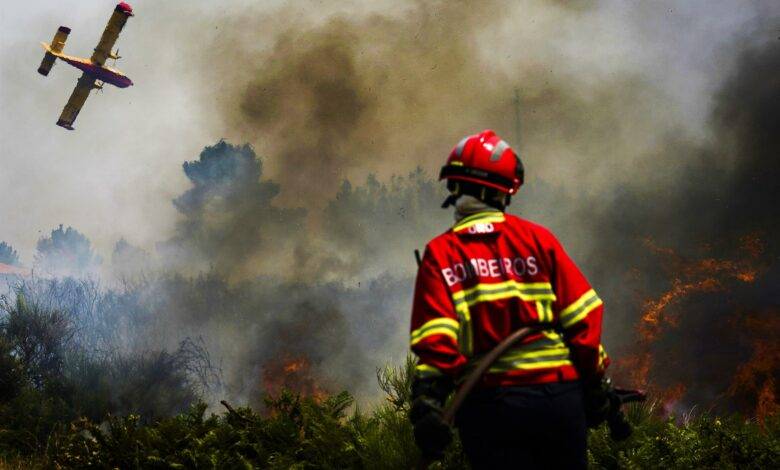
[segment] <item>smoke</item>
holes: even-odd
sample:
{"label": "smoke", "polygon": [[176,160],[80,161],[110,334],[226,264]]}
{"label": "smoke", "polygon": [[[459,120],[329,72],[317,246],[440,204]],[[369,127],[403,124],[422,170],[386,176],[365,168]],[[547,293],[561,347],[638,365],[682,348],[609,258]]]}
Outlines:
{"label": "smoke", "polygon": [[[651,353],[655,364],[646,378],[662,389],[684,384],[687,404],[710,403],[726,393],[736,369],[751,355],[751,343],[724,324],[739,311],[734,298],[766,298],[766,264],[740,247],[746,236],[756,236],[764,258],[773,260],[776,219],[764,202],[774,200],[770,182],[776,175],[771,137],[773,90],[768,72],[774,65],[774,45],[734,41],[728,67],[716,71],[724,79],[701,85],[697,92],[712,103],[711,110],[676,106],[678,77],[654,72],[652,53],[614,44],[623,38],[614,25],[632,21],[630,16],[601,8],[529,1],[522,10],[503,2],[473,3],[429,1],[378,12],[337,13],[326,18],[261,12],[247,16],[213,39],[203,76],[212,82],[230,71],[234,80],[221,84],[215,124],[235,140],[252,142],[253,150],[222,144],[206,149],[199,160],[184,167],[195,187],[175,201],[183,217],[168,244],[185,249],[177,258],[217,268],[236,280],[268,275],[272,281],[251,284],[252,297],[275,298],[283,291],[285,301],[239,306],[240,328],[214,327],[217,318],[201,307],[176,308],[178,325],[202,324],[214,336],[212,347],[241,338],[231,349],[240,359],[228,367],[234,388],[247,398],[261,387],[267,366],[301,355],[313,364],[312,372],[322,384],[365,389],[371,367],[401,353],[413,270],[411,251],[446,227],[448,214],[437,207],[442,191],[430,177],[458,137],[490,126],[517,143],[529,167],[530,179],[512,209],[554,228],[605,299],[608,310],[605,340],[621,370],[621,358]],[[671,301],[658,340],[637,351],[643,312],[650,301],[677,285],[696,284],[701,276],[716,276],[712,289]],[[708,273],[706,259],[720,259],[742,268],[741,255],[760,265],[761,281],[747,285],[725,269]],[[592,32],[589,46],[577,47],[544,29],[553,25],[574,28],[580,39]],[[391,339],[372,335],[364,321],[372,312],[383,321]],[[748,308],[762,313],[773,305],[771,300]],[[699,263],[705,273],[695,273],[685,266]],[[389,179],[417,167],[422,168],[406,177]],[[717,337],[724,349],[714,348],[708,339]],[[698,363],[697,374],[686,373],[691,363]],[[264,312],[250,321],[245,311]],[[380,281],[396,287],[378,291]],[[369,174],[364,185],[352,185]],[[523,122],[514,120],[519,107]],[[602,32],[605,20],[613,29]]]}
{"label": "smoke", "polygon": [[[766,102],[759,96],[742,102],[741,94],[760,90],[745,75],[766,84],[767,59],[751,65],[751,45],[738,37],[716,55],[721,65],[707,81],[677,68],[685,53],[702,45],[681,34],[686,22],[695,23],[699,9],[681,10],[671,20],[659,9],[640,11],[614,6],[540,2],[452,2],[425,1],[386,9],[312,16],[295,4],[283,12],[254,11],[213,39],[204,76],[212,83],[230,71],[234,80],[221,85],[217,121],[232,138],[250,142],[267,160],[267,176],[279,184],[278,205],[308,208],[305,239],[294,240],[294,256],[283,274],[314,285],[327,281],[353,283],[388,271],[411,281],[410,252],[446,226],[446,215],[435,207],[442,194],[427,176],[383,185],[391,175],[419,166],[425,174],[434,174],[452,145],[464,134],[493,127],[519,148],[529,170],[529,184],[522,190],[513,209],[554,228],[608,302],[607,342],[618,358],[631,354],[644,302],[664,293],[685,261],[671,263],[647,244],[671,249],[690,262],[713,255],[723,245],[737,258],[739,240],[761,228],[760,240],[767,238],[764,216],[749,217],[763,183],[744,187],[755,175],[750,167],[757,154],[741,147],[761,133],[763,124],[751,122],[749,105]],[[342,180],[361,178],[367,173],[379,175],[357,190]],[[677,43],[675,53],[661,36],[668,33]],[[404,314],[393,323],[396,330],[404,328]],[[733,27],[748,35],[751,24]],[[256,354],[253,361],[272,355]]]}
{"label": "smoke", "polygon": [[[714,98],[707,142],[696,144],[678,137],[669,139],[654,155],[659,163],[658,170],[671,165],[683,184],[650,192],[640,189],[627,189],[593,223],[604,228],[597,253],[606,253],[608,264],[595,261],[602,282],[611,287],[604,297],[617,297],[622,324],[639,326],[615,334],[615,326],[608,327],[619,357],[634,354],[650,355],[643,360],[649,369],[638,385],[679,390],[677,399],[683,407],[698,404],[754,412],[762,385],[775,403],[774,387],[780,368],[774,349],[763,347],[778,335],[776,317],[780,300],[774,287],[780,278],[777,262],[779,245],[777,200],[778,154],[780,147],[777,101],[780,97],[780,87],[774,77],[780,68],[780,45],[773,40],[749,42],[740,50],[734,66]],[[757,385],[747,394],[737,371],[754,370],[760,350],[766,365],[750,378]],[[630,361],[621,374],[637,377],[630,369],[637,364]],[[651,313],[637,323],[637,315],[643,311]],[[619,260],[608,255],[618,248]],[[642,300],[655,297],[660,300],[650,303]],[[642,346],[635,344],[637,335]]]}
{"label": "smoke", "polygon": [[[221,74],[229,64],[242,60],[247,69],[220,98],[222,120],[233,136],[256,143],[261,152],[274,156],[270,162],[271,176],[281,184],[283,201],[300,201],[319,207],[339,189],[342,178],[374,172],[387,176],[421,165],[430,170],[430,163],[438,162],[461,133],[490,125],[511,129],[511,117],[497,103],[511,96],[506,74],[481,55],[477,38],[495,23],[494,11],[503,7],[502,2],[481,2],[478,9],[470,2],[427,1],[408,4],[384,13],[340,14],[324,20],[303,16],[270,13],[278,21],[269,27],[267,13],[260,13],[254,23],[230,30],[212,46],[220,57],[208,57],[211,72]],[[272,38],[270,46],[258,49],[255,41],[247,42],[260,27]],[[482,72],[487,69],[494,73],[488,77]]]}
{"label": "smoke", "polygon": [[[689,381],[690,403],[708,400],[727,388],[735,369],[753,353],[743,337],[711,319],[732,318],[740,309],[767,313],[778,300],[771,295],[776,276],[776,42],[754,41],[778,13],[768,2],[751,2],[748,8],[723,2],[658,3],[521,1],[330,2],[314,13],[307,2],[285,2],[284,6],[238,6],[199,15],[195,8],[176,40],[154,41],[155,62],[186,56],[170,75],[187,77],[169,88],[183,94],[190,126],[172,158],[159,136],[125,143],[142,155],[153,155],[155,175],[137,179],[144,200],[117,210],[140,212],[151,221],[138,232],[158,243],[142,247],[158,259],[140,264],[174,273],[143,283],[132,296],[145,318],[154,319],[145,340],[173,344],[182,336],[203,336],[213,357],[220,359],[230,396],[254,401],[271,364],[307,356],[312,373],[327,388],[354,388],[370,396],[374,367],[403,358],[414,265],[412,251],[448,226],[451,215],[437,207],[444,195],[434,177],[448,152],[462,136],[491,127],[519,149],[528,170],[528,181],[510,209],[553,228],[607,303],[606,345],[618,362],[634,353],[641,313],[648,299],[658,298],[679,278],[684,283],[698,280],[680,271],[706,258],[755,263],[759,281],[748,284],[719,270],[720,289],[672,304],[672,309],[698,312],[665,329],[653,349],[658,364],[679,364],[651,372],[650,378],[666,386]],[[112,267],[119,273],[144,271],[138,262],[144,252],[121,245]],[[158,23],[182,15],[179,5],[161,6]],[[760,258],[742,247],[745,237],[758,240]],[[722,379],[712,372],[724,356],[729,358]],[[702,364],[685,380],[690,363]],[[183,158],[185,178],[174,172]],[[732,353],[714,347],[714,336]]]}
{"label": "smoke", "polygon": [[65,276],[72,275],[82,275],[92,270],[101,262],[100,257],[95,254],[87,237],[70,226],[64,230],[62,223],[58,228],[51,231],[50,236],[39,239],[37,243],[36,267],[51,275]]}
{"label": "smoke", "polygon": [[177,224],[174,236],[167,242],[158,247],[167,260],[167,265],[178,269],[191,268],[202,271],[211,267],[232,277],[241,277],[252,264],[259,263],[258,254],[265,253],[265,262],[269,253],[283,249],[289,233],[301,228],[304,212],[300,210],[278,208],[272,203],[279,191],[278,185],[262,179],[262,163],[249,145],[235,146],[221,140],[216,145],[203,149],[198,160],[184,163],[183,170],[193,187],[174,200],[174,204],[183,217]]}

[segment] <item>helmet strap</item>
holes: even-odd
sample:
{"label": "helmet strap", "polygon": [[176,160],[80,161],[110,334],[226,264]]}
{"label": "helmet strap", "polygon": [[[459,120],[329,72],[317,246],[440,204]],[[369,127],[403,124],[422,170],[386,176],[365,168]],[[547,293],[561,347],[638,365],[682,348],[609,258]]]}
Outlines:
{"label": "helmet strap", "polygon": [[462,195],[463,194],[450,194],[444,201],[441,206],[441,207],[446,209],[447,208],[452,205],[455,205],[457,201]]}
{"label": "helmet strap", "polygon": [[441,207],[446,208],[455,204],[462,195],[467,194],[475,197],[485,203],[499,210],[503,211],[509,204],[511,200],[511,196],[500,191],[480,185],[466,182],[460,182],[453,180],[449,180],[446,187],[450,190],[450,195],[444,201]]}
{"label": "helmet strap", "polygon": [[448,189],[450,189],[450,194],[445,200],[440,207],[447,209],[450,205],[454,205],[457,201],[462,195],[460,189],[460,185],[456,182],[452,182],[451,185],[448,181]]}

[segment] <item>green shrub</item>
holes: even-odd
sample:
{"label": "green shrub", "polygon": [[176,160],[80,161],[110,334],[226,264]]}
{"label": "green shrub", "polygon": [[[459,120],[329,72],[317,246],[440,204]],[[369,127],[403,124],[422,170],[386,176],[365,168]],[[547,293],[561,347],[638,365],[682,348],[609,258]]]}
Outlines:
{"label": "green shrub", "polygon": [[627,441],[620,443],[611,441],[606,425],[592,431],[589,436],[589,461],[591,467],[612,469],[623,468],[663,468],[686,469],[713,468],[753,468],[757,469],[776,468],[780,462],[780,420],[776,417],[769,419],[763,427],[754,421],[736,415],[721,417],[707,415],[687,416],[679,423],[674,417],[662,418],[655,413],[653,404],[629,405],[627,414],[634,427],[634,433]]}
{"label": "green shrub", "polygon": [[149,351],[135,354],[101,353],[85,348],[77,339],[76,333],[80,326],[70,314],[35,301],[35,296],[27,296],[31,291],[20,288],[13,300],[5,297],[0,298],[0,455],[12,459],[44,453],[52,441],[68,435],[70,422],[83,419],[99,423],[111,415],[137,414],[146,423],[184,411],[200,398],[193,374],[205,368],[197,363],[206,353],[196,341],[184,340],[176,351]]}
{"label": "green shrub", "polygon": [[[407,414],[410,406],[410,377],[415,363],[410,357],[403,366],[382,368],[376,375],[387,400],[368,411],[361,410],[347,391],[321,399],[301,396],[289,391],[265,399],[260,409],[234,408],[224,401],[225,413],[208,412],[207,404],[197,403],[198,392],[190,377],[208,374],[207,363],[199,362],[205,353],[196,342],[184,341],[178,351],[94,356],[73,341],[73,325],[66,314],[30,301],[24,295],[18,295],[14,303],[5,299],[0,318],[0,468],[143,468],[396,469],[417,468],[421,462]],[[625,411],[636,432],[626,442],[612,442],[605,425],[589,434],[589,463],[592,468],[776,468],[780,462],[780,418],[769,418],[761,425],[738,416],[687,416],[680,421],[660,417],[652,403],[628,406]],[[457,438],[442,460],[431,466],[437,469],[464,469],[468,466]]]}
{"label": "green shrub", "polygon": [[[206,415],[206,406],[200,403],[186,413],[144,427],[136,416],[113,418],[101,425],[85,420],[79,421],[50,445],[49,462],[64,467],[97,468],[115,467],[184,468],[209,468],[384,469],[417,468],[420,456],[413,442],[412,430],[407,417],[408,401],[397,401],[399,390],[391,388],[388,401],[367,414],[356,409],[348,413],[353,401],[348,394],[342,393],[320,401],[286,392],[275,398],[268,398],[262,413],[248,408],[230,409],[227,413]],[[633,405],[626,411],[635,428],[635,434],[625,442],[617,443],[611,440],[606,425],[594,430],[589,435],[589,462],[591,468],[664,468],[683,469],[706,468],[776,468],[780,458],[777,419],[770,420],[764,428],[736,416],[720,418],[703,415],[681,423],[658,417],[652,405]],[[435,463],[431,468],[448,469],[464,469],[468,467],[457,440],[448,451],[443,461]],[[381,375],[383,381],[391,379],[401,368]]]}

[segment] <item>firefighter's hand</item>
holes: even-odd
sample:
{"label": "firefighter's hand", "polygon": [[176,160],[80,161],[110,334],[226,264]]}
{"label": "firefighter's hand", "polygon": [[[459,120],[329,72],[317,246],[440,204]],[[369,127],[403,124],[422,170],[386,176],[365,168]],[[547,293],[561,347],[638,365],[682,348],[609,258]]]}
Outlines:
{"label": "firefighter's hand", "polygon": [[587,426],[590,428],[596,428],[608,418],[612,406],[610,398],[611,383],[605,379],[598,379],[587,382],[583,385],[585,410]]}
{"label": "firefighter's hand", "polygon": [[450,426],[444,421],[442,410],[436,400],[423,396],[419,396],[413,401],[409,416],[414,428],[414,435],[416,443],[425,457],[432,459],[441,459],[447,446],[449,445],[453,438],[453,432]]}

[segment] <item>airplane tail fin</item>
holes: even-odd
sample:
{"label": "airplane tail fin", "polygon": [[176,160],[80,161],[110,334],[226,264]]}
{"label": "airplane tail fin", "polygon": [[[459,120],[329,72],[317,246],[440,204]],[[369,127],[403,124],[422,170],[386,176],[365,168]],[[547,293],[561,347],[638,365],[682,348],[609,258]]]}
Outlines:
{"label": "airplane tail fin", "polygon": [[38,69],[39,73],[45,76],[47,76],[54,64],[56,59],[56,55],[60,53],[63,49],[68,36],[70,32],[70,28],[64,26],[60,26],[55,34],[51,44],[43,44],[46,51],[45,55]]}

